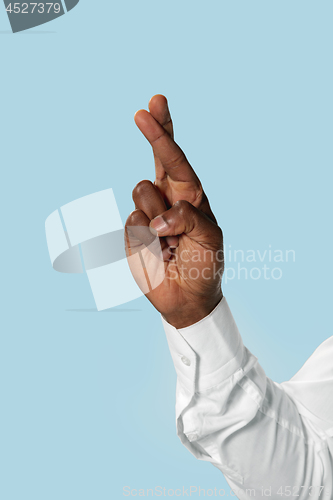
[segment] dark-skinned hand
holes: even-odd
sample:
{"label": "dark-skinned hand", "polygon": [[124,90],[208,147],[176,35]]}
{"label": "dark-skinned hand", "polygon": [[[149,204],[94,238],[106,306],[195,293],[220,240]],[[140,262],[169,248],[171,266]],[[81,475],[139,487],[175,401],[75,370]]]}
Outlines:
{"label": "dark-skinned hand", "polygon": [[[126,229],[133,227],[143,227],[142,237],[137,232],[134,239],[127,235],[126,239],[127,255],[132,255],[141,243],[147,247],[157,233],[162,251],[161,264],[164,268],[164,280],[156,287],[149,286],[149,291],[143,290],[149,300],[171,325],[181,328],[191,325],[208,315],[222,299],[221,282],[223,270],[223,236],[210,207],[209,203],[198,178],[183,152],[174,140],[173,126],[166,97],[156,94],[149,102],[149,111],[139,109],[134,118],[137,126],[152,146],[155,163],[155,181],[143,180],[133,189],[133,200],[136,208],[129,216],[126,222]],[[145,265],[150,276],[156,271],[156,262],[145,258]],[[138,272],[130,262],[131,271],[142,289]],[[151,239],[147,238],[147,233],[151,234]]]}

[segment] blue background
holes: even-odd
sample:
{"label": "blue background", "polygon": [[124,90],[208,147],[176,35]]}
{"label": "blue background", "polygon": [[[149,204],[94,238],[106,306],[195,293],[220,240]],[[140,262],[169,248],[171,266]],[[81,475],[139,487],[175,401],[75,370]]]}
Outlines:
{"label": "blue background", "polygon": [[0,497],[4,500],[93,500],[121,499],[124,485],[133,488],[178,487],[229,488],[222,474],[209,463],[199,462],[182,446],[176,435],[174,409],[176,377],[159,315],[144,297],[107,312],[97,313],[86,275],[61,275],[51,268],[44,232],[44,221],[60,205],[112,186],[124,221],[132,208],[131,189],[142,178],[154,179],[153,157],[149,145],[133,123],[135,110],[146,107],[151,96],[159,92],[168,96],[177,139],[201,179],[225,235],[225,244],[233,249],[295,249],[297,261],[281,265],[282,280],[232,280],[223,289],[247,347],[258,357],[268,376],[279,382],[289,379],[322,341],[331,335],[332,233],[331,229],[332,155],[332,89],[333,5],[331,1],[284,0],[280,1],[250,0],[199,2],[195,1],[80,1],[77,7],[63,17],[34,30],[12,35],[5,9],[0,5],[1,81],[1,281],[0,426]]}

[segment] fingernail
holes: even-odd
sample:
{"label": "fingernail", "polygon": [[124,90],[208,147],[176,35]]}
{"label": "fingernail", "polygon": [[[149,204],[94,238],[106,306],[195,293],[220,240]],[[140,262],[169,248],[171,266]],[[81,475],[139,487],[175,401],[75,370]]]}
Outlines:
{"label": "fingernail", "polygon": [[168,228],[168,225],[161,216],[159,216],[157,217],[151,221],[150,225],[157,233],[161,233],[165,232]]}

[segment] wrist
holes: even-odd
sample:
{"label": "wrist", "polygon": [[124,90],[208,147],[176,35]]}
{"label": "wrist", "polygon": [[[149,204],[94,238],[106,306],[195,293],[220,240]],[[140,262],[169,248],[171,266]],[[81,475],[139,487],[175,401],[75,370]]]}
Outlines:
{"label": "wrist", "polygon": [[178,308],[174,311],[167,314],[163,314],[164,319],[171,325],[177,329],[185,328],[194,324],[200,321],[210,314],[216,307],[223,298],[222,289],[219,292],[208,300],[200,300],[200,302],[189,303],[183,306]]}

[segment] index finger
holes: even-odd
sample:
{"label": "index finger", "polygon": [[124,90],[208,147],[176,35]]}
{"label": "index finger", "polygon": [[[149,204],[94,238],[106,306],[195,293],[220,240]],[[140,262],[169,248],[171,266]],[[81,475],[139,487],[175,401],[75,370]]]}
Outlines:
{"label": "index finger", "polygon": [[186,182],[190,182],[199,187],[200,182],[193,169],[189,163],[184,153],[167,132],[148,111],[142,109],[136,112],[134,119],[136,124],[151,145],[155,156],[160,159],[163,169],[156,172],[157,180],[162,180],[166,173],[173,181]]}

